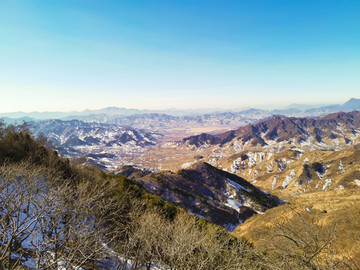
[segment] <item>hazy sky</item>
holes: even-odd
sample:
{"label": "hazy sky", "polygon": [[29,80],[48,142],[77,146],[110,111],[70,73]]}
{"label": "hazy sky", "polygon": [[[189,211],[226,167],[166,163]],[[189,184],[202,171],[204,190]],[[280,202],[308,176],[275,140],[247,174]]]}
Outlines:
{"label": "hazy sky", "polygon": [[60,0],[56,1],[0,0],[0,112],[19,111],[43,111],[95,109],[110,106],[133,108],[224,108],[259,107],[267,105],[281,106],[293,103],[342,103],[352,97],[360,98],[360,1],[274,0],[233,0],[162,0],[94,1]]}

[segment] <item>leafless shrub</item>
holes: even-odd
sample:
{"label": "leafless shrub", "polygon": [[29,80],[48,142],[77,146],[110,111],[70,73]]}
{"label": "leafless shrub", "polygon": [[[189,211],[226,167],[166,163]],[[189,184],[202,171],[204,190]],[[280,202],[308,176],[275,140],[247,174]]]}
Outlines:
{"label": "leafless shrub", "polygon": [[59,186],[59,179],[52,179],[46,168],[35,166],[28,163],[13,164],[3,165],[0,170],[0,269],[15,269],[21,265],[25,265],[34,269],[58,269],[59,265],[67,269],[71,267],[79,267],[85,264],[93,264],[108,256],[110,248],[115,238],[119,237],[122,227],[109,226],[110,223],[121,219],[122,209],[121,199],[112,197],[113,188],[109,182],[97,183],[90,181],[79,182],[75,189],[71,183],[64,182]]}
{"label": "leafless shrub", "polygon": [[260,257],[264,265],[272,269],[339,269],[339,261],[336,260],[336,255],[334,243],[337,237],[338,224],[325,224],[325,217],[311,212],[300,212],[288,206],[289,210],[287,216],[277,217],[273,219],[273,228],[269,232],[265,238],[261,248],[263,253]]}

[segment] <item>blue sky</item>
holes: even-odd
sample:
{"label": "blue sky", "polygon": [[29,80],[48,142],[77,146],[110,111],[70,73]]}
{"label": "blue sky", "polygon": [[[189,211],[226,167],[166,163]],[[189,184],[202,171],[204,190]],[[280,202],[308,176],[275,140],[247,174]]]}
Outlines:
{"label": "blue sky", "polygon": [[0,87],[1,101],[0,112],[19,111],[44,111],[96,109],[111,106],[158,109],[167,108],[189,109],[204,108],[278,107],[294,103],[342,103],[352,97],[360,98],[360,1],[272,0],[224,1],[180,0],[76,1],[60,1],[1,0],[0,5]]}

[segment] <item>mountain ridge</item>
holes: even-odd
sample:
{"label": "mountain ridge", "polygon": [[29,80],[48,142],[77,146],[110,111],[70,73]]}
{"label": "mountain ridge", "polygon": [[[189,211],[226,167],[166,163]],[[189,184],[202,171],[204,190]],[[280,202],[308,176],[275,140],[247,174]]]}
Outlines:
{"label": "mountain ridge", "polygon": [[198,146],[206,144],[209,145],[219,144],[221,146],[235,138],[241,139],[244,144],[248,142],[255,146],[259,145],[262,146],[270,145],[265,141],[272,141],[281,142],[295,139],[298,144],[304,142],[310,137],[319,143],[325,139],[335,139],[343,135],[343,139],[347,142],[350,140],[345,136],[343,131],[335,132],[342,125],[346,128],[345,133],[355,135],[356,131],[360,125],[360,111],[354,111],[348,113],[342,112],[330,114],[324,117],[312,118],[300,118],[281,116],[276,116],[261,120],[254,124],[250,124],[241,128],[223,133],[214,135],[208,134],[202,134],[182,139],[182,143]]}
{"label": "mountain ridge", "polygon": [[138,114],[151,114],[153,113],[166,114],[174,116],[196,116],[209,114],[226,113],[232,113],[245,115],[252,114],[259,114],[263,115],[265,114],[269,116],[276,114],[283,114],[289,116],[314,116],[341,111],[348,112],[354,110],[360,110],[360,99],[352,98],[342,104],[338,104],[322,106],[321,107],[315,106],[311,108],[307,108],[312,106],[303,104],[300,106],[296,103],[292,108],[291,105],[284,109],[265,110],[252,108],[243,110],[215,109],[203,109],[195,110],[191,109],[187,110],[177,109],[164,109],[160,110],[142,109],[132,109],[114,106],[101,109],[77,111],[64,112],[60,111],[54,112],[49,111],[41,112],[36,111],[27,113],[19,111],[19,112],[0,113],[0,117],[17,118],[29,117],[38,120],[57,119],[72,120],[74,119],[85,120],[81,117],[100,115],[102,114],[112,116],[116,115],[121,116],[128,116]]}
{"label": "mountain ridge", "polygon": [[119,170],[116,174],[123,175],[141,184],[145,189],[154,194],[159,196],[164,200],[179,206],[189,212],[195,214],[199,217],[205,218],[211,222],[222,226],[228,230],[232,231],[237,225],[242,223],[248,218],[255,214],[263,212],[270,208],[274,207],[283,203],[280,199],[257,188],[243,178],[222,170],[216,168],[205,162],[199,162],[186,169],[180,170],[174,173],[170,172],[165,172],[153,173],[140,170],[127,166]]}

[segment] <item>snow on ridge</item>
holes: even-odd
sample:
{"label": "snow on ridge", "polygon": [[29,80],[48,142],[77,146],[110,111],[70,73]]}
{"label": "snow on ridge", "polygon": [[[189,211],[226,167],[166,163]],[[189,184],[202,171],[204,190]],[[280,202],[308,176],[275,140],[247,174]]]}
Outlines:
{"label": "snow on ridge", "polygon": [[324,185],[323,184],[322,190],[326,191],[329,187],[331,185],[331,181],[333,180],[329,179],[326,179]]}
{"label": "snow on ridge", "polygon": [[251,192],[250,190],[237,183],[233,181],[228,178],[227,179],[228,183],[236,189],[237,191],[241,189],[249,193]]}
{"label": "snow on ridge", "polygon": [[232,199],[227,199],[226,204],[225,202],[225,206],[227,206],[237,211],[238,212],[240,212],[240,210],[243,206],[242,204]]}
{"label": "snow on ridge", "polygon": [[190,161],[192,162],[188,162],[181,165],[182,170],[183,169],[186,169],[195,164],[197,161]]}

